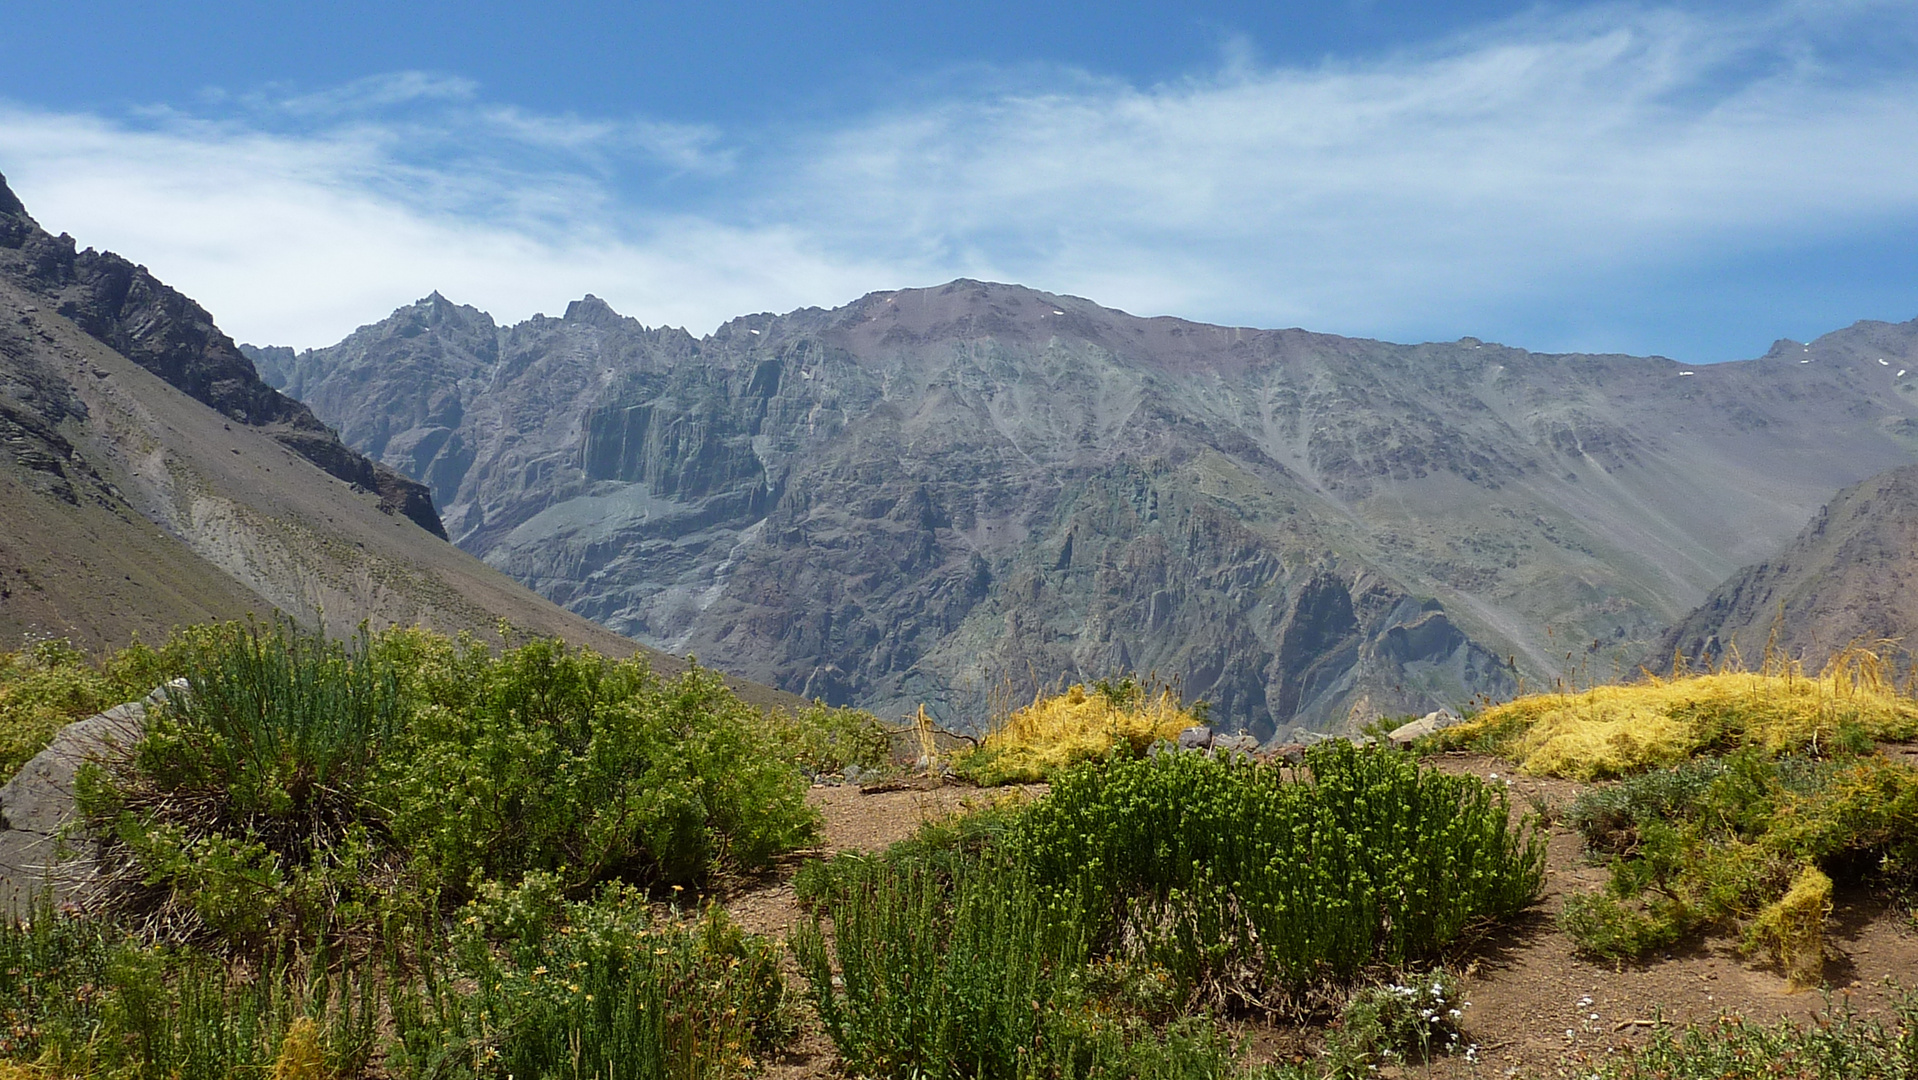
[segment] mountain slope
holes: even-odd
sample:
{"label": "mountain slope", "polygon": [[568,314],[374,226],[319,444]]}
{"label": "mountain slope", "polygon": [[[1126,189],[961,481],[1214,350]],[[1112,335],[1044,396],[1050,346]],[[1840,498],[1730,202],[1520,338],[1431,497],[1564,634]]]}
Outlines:
{"label": "mountain slope", "polygon": [[51,236],[36,224],[0,177],[0,247],[15,253],[4,262],[11,282],[48,302],[59,314],[108,347],[230,419],[272,433],[276,439],[340,479],[380,493],[382,509],[403,514],[435,535],[445,536],[425,488],[345,447],[304,405],[262,383],[252,365],[198,304],[155,279],[148,271],[111,252],[78,251],[71,236]]}
{"label": "mountain slope", "polygon": [[1918,623],[1918,466],[1905,466],[1876,475],[1839,493],[1783,551],[1764,561],[1745,567],[1713,591],[1698,608],[1667,632],[1650,653],[1648,664],[1661,671],[1678,655],[1695,665],[1714,663],[1735,648],[1748,664],[1756,664],[1768,646],[1816,671],[1835,652],[1855,643],[1875,647],[1881,641],[1894,638],[1908,655]]}
{"label": "mountain slope", "polygon": [[[75,251],[71,239],[45,235],[0,181],[0,496],[9,508],[0,532],[0,641],[63,635],[97,648],[124,644],[135,633],[153,642],[177,624],[280,611],[307,625],[348,633],[364,620],[489,633],[502,618],[524,633],[558,635],[618,656],[635,652],[637,644],[554,606],[444,541],[427,489],[347,448],[303,406],[260,382],[252,366],[200,307],[115,255]],[[793,703],[789,696],[741,684],[757,703]],[[684,661],[643,649],[661,671],[683,671]]]}
{"label": "mountain slope", "polygon": [[435,295],[324,350],[253,354],[350,442],[431,486],[455,542],[567,607],[661,647],[724,651],[753,676],[802,693],[904,712],[923,699],[948,720],[978,719],[991,696],[1126,667],[1179,676],[1226,720],[1265,734],[1290,724],[1337,725],[1351,713],[1413,711],[1511,688],[1515,670],[1535,680],[1627,663],[1726,574],[1784,541],[1837,488],[1914,457],[1918,419],[1917,325],[1863,324],[1805,345],[1781,341],[1765,359],[1691,370],[1658,358],[1539,355],[1474,340],[1418,346],[1145,318],[1015,286],[960,281],[937,288],[872,294],[843,308],[737,318],[704,339],[622,318],[594,297],[510,328]]}

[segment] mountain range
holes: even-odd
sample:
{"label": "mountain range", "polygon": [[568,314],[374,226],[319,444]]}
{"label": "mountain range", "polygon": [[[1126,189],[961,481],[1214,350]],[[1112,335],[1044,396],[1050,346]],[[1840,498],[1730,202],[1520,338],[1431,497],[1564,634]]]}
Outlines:
{"label": "mountain range", "polygon": [[[617,656],[642,651],[664,672],[684,670],[684,660],[645,648],[550,603],[448,543],[428,488],[348,447],[304,405],[269,387],[204,309],[128,259],[44,231],[0,177],[0,506],[0,639],[8,645],[59,636],[93,649],[122,646],[136,636],[156,644],[178,625],[219,619],[284,616],[312,628],[348,634],[363,622],[489,633],[504,619],[519,634],[555,635]],[[757,685],[737,685],[760,704],[792,704],[798,700]]]}
{"label": "mountain range", "polygon": [[1720,581],[1782,548],[1835,491],[1918,456],[1918,323],[1863,322],[1807,343],[1780,340],[1763,358],[1694,368],[1656,357],[1539,354],[1475,339],[1413,345],[1133,316],[1080,298],[963,279],[939,287],[874,293],[842,307],[737,317],[704,337],[639,323],[591,296],[513,326],[434,294],[321,350],[242,347],[267,382],[305,403],[349,445],[428,488],[458,546],[573,612],[668,652],[690,651],[793,693],[900,715],[924,701],[942,721],[962,727],[1043,686],[1130,670],[1176,678],[1228,725],[1268,737],[1294,726],[1328,729],[1543,684],[1630,672]]}

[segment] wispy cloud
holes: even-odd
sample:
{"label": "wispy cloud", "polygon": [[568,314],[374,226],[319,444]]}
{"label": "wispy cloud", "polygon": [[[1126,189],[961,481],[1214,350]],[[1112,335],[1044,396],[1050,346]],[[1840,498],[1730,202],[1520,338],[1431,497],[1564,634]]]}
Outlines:
{"label": "wispy cloud", "polygon": [[707,328],[735,312],[841,302],[867,290],[968,275],[1020,281],[1146,312],[1405,336],[1528,305],[1603,304],[1607,284],[1723,257],[1918,225],[1918,18],[1904,4],[1807,2],[1727,14],[1617,6],[1509,21],[1411,52],[1307,68],[1261,67],[1249,46],[1235,46],[1218,69],[1159,86],[1134,86],[1071,70],[1017,82],[942,79],[939,91],[882,114],[829,118],[804,132],[732,132],[642,119],[552,115],[485,99],[484,90],[460,79],[408,73],[301,96],[260,90],[235,101],[110,118],[0,109],[0,164],[42,222],[144,261],[206,303],[238,337],[319,345],[433,288],[514,319],[591,290],[643,320]]}

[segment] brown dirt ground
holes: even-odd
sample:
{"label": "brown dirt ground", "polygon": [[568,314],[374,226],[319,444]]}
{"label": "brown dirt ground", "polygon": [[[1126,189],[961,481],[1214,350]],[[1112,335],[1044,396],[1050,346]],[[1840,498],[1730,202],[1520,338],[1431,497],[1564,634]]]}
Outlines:
{"label": "brown dirt ground", "polygon": [[[1839,891],[1827,940],[1833,954],[1824,969],[1827,993],[1792,991],[1784,977],[1738,955],[1735,941],[1715,938],[1639,964],[1594,963],[1578,955],[1555,922],[1566,896],[1598,888],[1607,871],[1585,861],[1576,834],[1560,824],[1550,830],[1545,894],[1534,912],[1469,947],[1456,960],[1469,1004],[1465,1022],[1469,1037],[1480,1047],[1476,1064],[1456,1057],[1390,1074],[1444,1078],[1585,1076],[1581,1064],[1645,1038],[1655,1022],[1681,1023],[1732,1014],[1756,1021],[1814,1017],[1832,1003],[1847,1003],[1863,1015],[1889,1016],[1888,978],[1911,983],[1918,972],[1918,934],[1904,911],[1863,890]],[[803,857],[845,850],[877,850],[910,834],[922,822],[1006,795],[955,784],[867,792],[850,785],[819,785],[808,796],[825,818],[824,844],[761,881],[744,884],[727,899],[727,908],[746,929],[781,937],[801,918],[791,886],[791,872]],[[1510,775],[1508,762],[1481,755],[1448,752],[1427,759],[1435,768],[1509,782],[1515,814],[1542,804],[1564,808],[1584,788],[1575,782]],[[766,1075],[783,1080],[810,1080],[835,1075],[835,1053],[817,1023],[809,1023],[793,1049],[771,1064]],[[1319,1044],[1320,1032],[1246,1022],[1237,1026],[1254,1061],[1309,1052]],[[804,986],[788,959],[788,975],[797,990]],[[1044,793],[1043,785],[1022,789],[1026,798]]]}

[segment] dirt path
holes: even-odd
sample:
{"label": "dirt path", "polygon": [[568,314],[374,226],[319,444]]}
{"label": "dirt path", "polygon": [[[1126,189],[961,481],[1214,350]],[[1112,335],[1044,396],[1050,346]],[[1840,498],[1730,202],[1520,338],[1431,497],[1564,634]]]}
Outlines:
{"label": "dirt path", "polygon": [[[1680,1023],[1730,1014],[1765,1022],[1787,1016],[1807,1019],[1824,1010],[1826,998],[1818,992],[1792,992],[1781,974],[1754,966],[1735,953],[1735,941],[1715,939],[1645,963],[1615,966],[1581,958],[1555,922],[1567,896],[1599,888],[1608,874],[1584,859],[1576,833],[1557,825],[1550,833],[1544,897],[1532,915],[1480,943],[1460,959],[1469,1006],[1465,1025],[1480,1049],[1476,1063],[1457,1058],[1402,1072],[1406,1075],[1441,1077],[1569,1077],[1590,1075],[1579,1064],[1645,1037],[1656,1019]],[[1833,1002],[1849,1002],[1860,1014],[1889,1016],[1888,977],[1918,984],[1918,935],[1903,912],[1862,891],[1839,892],[1829,943],[1835,954],[1824,969]],[[846,850],[875,851],[907,836],[922,822],[1001,797],[1001,793],[957,786],[866,793],[850,785],[813,787],[808,799],[825,817],[824,853]],[[1529,810],[1535,799],[1564,809],[1582,788],[1569,781],[1510,776],[1507,763],[1480,755],[1446,754],[1429,759],[1436,768],[1510,783],[1515,811]],[[793,896],[789,870],[729,897],[727,907],[743,927],[782,938],[802,916]],[[815,1024],[809,1024],[794,1050],[770,1065],[767,1075],[784,1080],[812,1080],[834,1075],[832,1046]],[[1316,1042],[1316,1034],[1250,1024],[1239,1027],[1256,1058],[1290,1055]],[[801,993],[805,985],[788,961],[788,976]]]}

